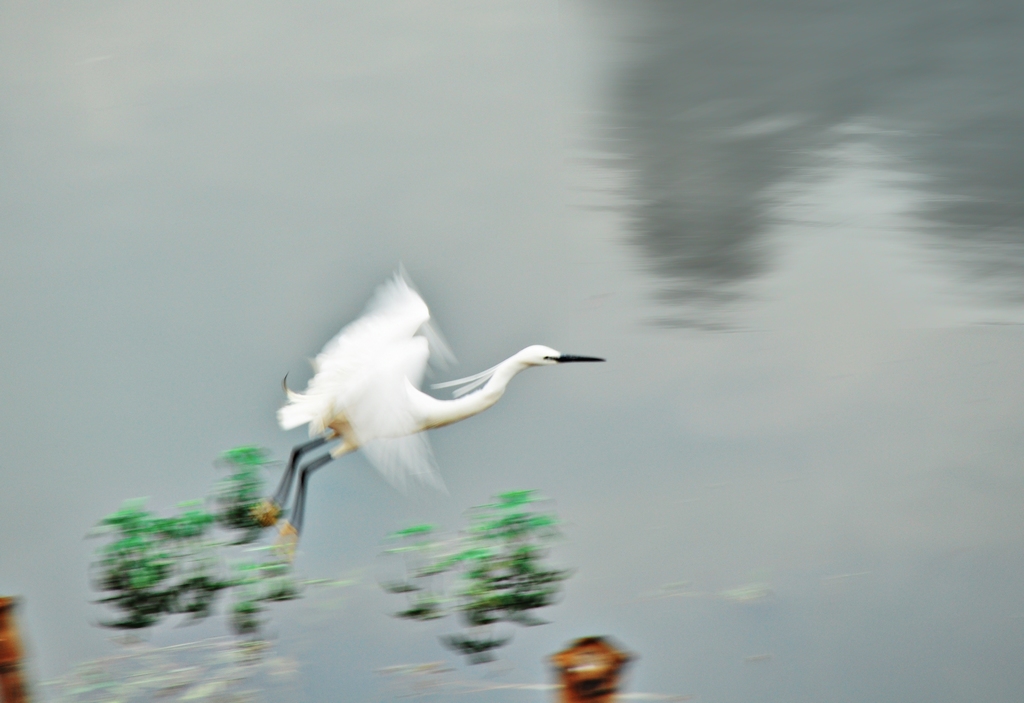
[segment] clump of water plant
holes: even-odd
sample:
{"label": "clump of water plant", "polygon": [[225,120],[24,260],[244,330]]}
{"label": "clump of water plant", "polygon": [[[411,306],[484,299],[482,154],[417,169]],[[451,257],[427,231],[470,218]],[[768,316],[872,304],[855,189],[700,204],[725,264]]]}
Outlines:
{"label": "clump of water plant", "polygon": [[266,450],[248,446],[236,448],[222,454],[218,463],[231,473],[216,484],[209,498],[179,504],[176,514],[163,518],[145,509],[145,499],[127,500],[120,509],[103,519],[89,535],[107,540],[96,551],[91,570],[93,586],[101,595],[99,602],[113,609],[117,615],[99,624],[116,629],[138,629],[153,626],[169,615],[185,615],[190,622],[209,617],[221,592],[231,590],[234,598],[228,619],[235,634],[256,635],[261,628],[263,612],[269,602],[294,599],[300,594],[287,559],[272,547],[244,547],[256,541],[264,529],[251,515],[251,509],[262,498],[262,469],[270,462]]}
{"label": "clump of water plant", "polygon": [[448,540],[440,538],[432,525],[418,525],[396,532],[389,537],[398,544],[386,551],[387,556],[403,560],[404,577],[387,581],[381,585],[388,592],[405,595],[408,607],[395,615],[407,619],[427,621],[458,613],[465,631],[442,637],[442,643],[476,663],[494,660],[493,651],[509,642],[512,636],[496,634],[495,626],[502,622],[528,626],[545,624],[534,612],[554,603],[561,592],[561,583],[572,575],[570,570],[553,568],[545,563],[551,543],[560,536],[555,514],[538,509],[536,504],[541,500],[534,490],[505,492],[494,497],[494,502],[471,509],[468,513],[469,525],[458,537]]}

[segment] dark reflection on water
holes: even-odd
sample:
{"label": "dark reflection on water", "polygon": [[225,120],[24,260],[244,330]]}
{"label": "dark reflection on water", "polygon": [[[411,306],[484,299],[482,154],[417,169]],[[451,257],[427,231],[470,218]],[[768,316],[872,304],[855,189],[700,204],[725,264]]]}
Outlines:
{"label": "dark reflection on water", "polygon": [[640,2],[612,3],[613,14],[633,21],[632,53],[617,81],[612,132],[631,169],[630,216],[635,239],[667,283],[666,298],[699,306],[733,299],[745,283],[768,270],[773,259],[766,233],[770,223],[768,188],[799,173],[822,149],[849,134],[848,126],[868,121],[906,168],[920,176],[919,224],[957,259],[962,271],[1000,285],[1002,296],[1021,297],[1015,280],[1024,265],[1024,4],[1016,0],[949,2],[926,0],[811,2]]}

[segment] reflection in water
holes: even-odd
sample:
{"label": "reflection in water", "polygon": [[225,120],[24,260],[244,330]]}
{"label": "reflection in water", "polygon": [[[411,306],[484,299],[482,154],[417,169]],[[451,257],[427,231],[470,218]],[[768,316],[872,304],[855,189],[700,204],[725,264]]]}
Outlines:
{"label": "reflection in water", "polygon": [[689,324],[702,322],[691,311],[713,309],[743,293],[743,285],[769,270],[777,252],[767,234],[771,220],[770,188],[815,163],[815,155],[849,136],[849,125],[874,124],[870,138],[903,161],[903,170],[921,175],[918,224],[957,261],[961,272],[998,289],[1004,300],[1020,298],[1016,278],[1024,264],[1024,94],[1019,66],[1024,65],[1024,11],[1019,2],[940,2],[909,0],[893,3],[809,3],[798,0],[772,4],[741,0],[729,3],[612,3],[617,20],[630,19],[640,38],[617,82],[613,131],[631,170],[630,213],[635,240],[667,283],[664,297],[684,305]]}

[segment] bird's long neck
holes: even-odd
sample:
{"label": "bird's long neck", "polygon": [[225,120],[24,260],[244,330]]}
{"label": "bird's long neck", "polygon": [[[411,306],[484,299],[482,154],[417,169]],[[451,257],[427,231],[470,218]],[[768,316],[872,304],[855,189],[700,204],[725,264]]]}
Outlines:
{"label": "bird's long neck", "polygon": [[440,400],[422,393],[418,403],[425,429],[440,427],[480,413],[493,405],[501,398],[508,384],[514,376],[528,367],[514,355],[497,366],[492,376],[483,387],[460,398],[449,400]]}

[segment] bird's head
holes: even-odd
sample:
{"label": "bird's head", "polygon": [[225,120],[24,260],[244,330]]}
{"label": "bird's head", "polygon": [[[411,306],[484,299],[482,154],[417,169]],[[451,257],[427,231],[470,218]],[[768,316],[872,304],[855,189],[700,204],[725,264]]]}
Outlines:
{"label": "bird's head", "polygon": [[522,350],[516,356],[522,364],[529,366],[538,366],[574,362],[604,362],[602,358],[564,354],[547,346],[539,345],[533,345]]}

